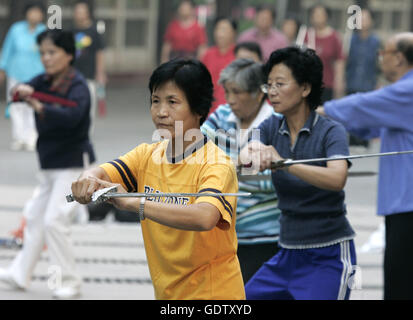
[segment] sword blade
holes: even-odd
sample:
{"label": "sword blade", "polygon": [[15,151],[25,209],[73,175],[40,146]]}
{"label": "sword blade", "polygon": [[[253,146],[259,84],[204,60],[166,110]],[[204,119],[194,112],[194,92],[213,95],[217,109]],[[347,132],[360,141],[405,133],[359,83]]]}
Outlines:
{"label": "sword blade", "polygon": [[[118,198],[135,197],[139,198],[143,197],[148,198],[171,197],[190,197],[221,196],[249,197],[252,194],[248,192],[234,193],[176,193],[123,193],[109,192],[99,196],[94,202],[97,202],[111,198]],[[73,195],[71,194],[66,197],[67,202],[71,202],[75,201]]]}
{"label": "sword blade", "polygon": [[[238,181],[241,182],[247,182],[252,181],[256,182],[263,181],[272,181],[272,176],[270,175],[238,175]],[[348,171],[348,177],[364,177],[377,175],[377,173],[372,171]]]}
{"label": "sword blade", "polygon": [[198,197],[213,196],[211,197],[218,196],[227,196],[246,197],[251,196],[251,193],[119,193],[109,192],[111,193],[104,194],[103,197],[108,198],[114,198],[137,197],[153,198],[166,197]]}
{"label": "sword blade", "polygon": [[375,157],[389,156],[409,154],[413,154],[413,149],[408,151],[389,152],[383,153],[365,154],[359,155],[339,156],[335,157],[321,158],[306,159],[298,160],[293,160],[289,159],[277,162],[273,162],[270,169],[276,169],[297,164],[304,164],[318,162],[323,162],[339,160],[346,160],[366,158]]}

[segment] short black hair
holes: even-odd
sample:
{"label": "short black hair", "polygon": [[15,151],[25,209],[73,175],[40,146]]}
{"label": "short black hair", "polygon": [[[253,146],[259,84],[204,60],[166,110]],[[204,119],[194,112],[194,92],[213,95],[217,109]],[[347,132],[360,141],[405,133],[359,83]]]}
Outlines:
{"label": "short black hair", "polygon": [[76,50],[74,37],[73,32],[65,30],[59,29],[48,29],[39,34],[36,39],[38,45],[40,46],[42,42],[46,39],[50,39],[53,43],[56,46],[63,49],[67,53],[72,55],[73,57],[70,64],[73,65],[76,55]]}
{"label": "short black hair", "polygon": [[231,25],[235,33],[236,33],[238,28],[238,24],[237,21],[228,17],[222,16],[217,16],[219,17],[215,18],[213,26],[214,26],[214,29],[220,21],[228,21]]}
{"label": "short black hair", "polygon": [[44,15],[46,11],[45,7],[41,1],[30,1],[24,6],[23,13],[25,17],[27,13],[27,12],[32,9],[35,8],[39,9]]}
{"label": "short black hair", "polygon": [[321,98],[323,90],[323,65],[321,60],[314,50],[306,48],[302,48],[295,46],[291,46],[274,51],[267,62],[264,66],[264,71],[266,79],[274,66],[281,63],[285,65],[290,69],[293,76],[297,83],[301,85],[306,83],[311,86],[311,91],[306,100],[311,110],[315,110],[321,103]]}
{"label": "short black hair", "polygon": [[408,64],[411,65],[413,65],[413,44],[412,40],[406,39],[401,39],[396,42],[397,51],[401,52],[406,59]]}
{"label": "short black hair", "polygon": [[80,5],[84,5],[88,8],[89,14],[91,10],[90,2],[86,0],[77,0],[74,4],[74,6]]}
{"label": "short black hair", "polygon": [[176,2],[175,8],[176,6],[176,10],[184,3],[189,3],[194,9],[196,5],[194,1],[192,0],[183,0],[179,1],[177,4]]}
{"label": "short black hair", "polygon": [[241,42],[236,45],[234,49],[235,56],[240,49],[245,49],[252,52],[256,53],[261,61],[263,60],[262,51],[260,46],[258,43],[250,41],[251,42]]}
{"label": "short black hair", "polygon": [[296,14],[292,13],[287,13],[286,18],[285,16],[284,23],[287,20],[293,20],[297,27],[296,33],[296,37],[302,24],[301,20],[299,18]]}
{"label": "short black hair", "polygon": [[325,5],[321,3],[316,3],[316,4],[312,6],[309,10],[310,14],[311,17],[312,15],[314,10],[318,8],[321,8],[325,10],[326,14],[328,19],[330,19],[332,14],[332,10],[328,7]]}
{"label": "short black hair", "polygon": [[267,4],[262,4],[264,5],[259,5],[255,7],[256,12],[257,14],[262,11],[269,11],[271,13],[273,21],[275,21],[277,16],[276,8],[271,5]]}
{"label": "short black hair", "polygon": [[205,65],[198,60],[194,59],[175,59],[160,65],[152,74],[149,81],[149,89],[151,94],[160,86],[171,80],[184,92],[192,112],[201,116],[200,125],[205,121],[209,113],[213,100],[213,84],[211,76]]}

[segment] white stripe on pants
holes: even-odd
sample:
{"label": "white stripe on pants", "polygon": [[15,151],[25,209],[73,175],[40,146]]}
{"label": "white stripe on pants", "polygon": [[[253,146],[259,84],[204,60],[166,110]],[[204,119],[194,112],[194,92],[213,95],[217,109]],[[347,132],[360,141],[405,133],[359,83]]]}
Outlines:
{"label": "white stripe on pants", "polygon": [[[12,140],[15,141],[21,142],[27,145],[35,145],[37,138],[37,133],[35,123],[34,111],[27,103],[21,102],[10,103],[10,115],[12,130]],[[10,94],[10,90],[19,83],[16,80],[8,78],[7,83],[7,100],[10,101],[11,99]]]}
{"label": "white stripe on pants", "polygon": [[353,270],[351,259],[350,245],[350,241],[345,241],[340,243],[340,258],[341,262],[343,265],[343,269],[341,277],[340,287],[339,289],[338,300],[344,300],[346,296],[347,292],[349,288],[349,278]]}
{"label": "white stripe on pants", "polygon": [[80,169],[54,169],[52,170],[42,170],[39,174],[40,184],[37,186],[31,199],[26,205],[24,209],[24,216],[26,219],[26,225],[24,233],[24,243],[23,247],[14,260],[9,269],[10,273],[17,283],[23,287],[28,287],[36,265],[39,259],[45,243],[49,254],[49,265],[59,268],[62,276],[61,281],[62,287],[80,287],[81,279],[75,269],[75,261],[74,254],[70,237],[70,225],[74,215],[81,205],[75,202],[71,203],[66,202],[65,195],[71,194],[71,183],[78,178],[82,170]]}

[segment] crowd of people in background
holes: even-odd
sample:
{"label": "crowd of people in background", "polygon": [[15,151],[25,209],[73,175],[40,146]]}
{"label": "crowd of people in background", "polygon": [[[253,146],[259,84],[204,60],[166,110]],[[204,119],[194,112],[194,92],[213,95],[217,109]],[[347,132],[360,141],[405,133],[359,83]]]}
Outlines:
{"label": "crowd of people in background", "polygon": [[[236,59],[234,50],[238,44],[249,43],[254,43],[259,46],[262,56],[260,60],[265,63],[273,51],[292,45],[304,46],[314,49],[320,57],[324,66],[323,74],[324,90],[322,98],[322,102],[357,92],[366,92],[376,88],[379,72],[377,56],[380,45],[380,41],[373,31],[374,24],[371,13],[366,7],[362,11],[362,28],[353,32],[348,45],[344,45],[341,34],[330,25],[331,11],[327,6],[318,4],[309,9],[309,26],[304,25],[296,14],[288,13],[283,21],[277,21],[277,14],[273,6],[269,5],[258,6],[255,10],[254,26],[244,31],[240,32],[237,21],[229,17],[216,17],[213,26],[213,33],[212,46],[207,47],[208,42],[206,29],[197,22],[194,3],[189,0],[181,2],[178,8],[176,17],[167,27],[164,37],[161,62],[178,57],[184,58],[194,57],[199,59],[206,65],[212,76],[214,85],[214,100],[211,114],[220,105],[225,103],[224,89],[218,82],[222,70]],[[368,146],[368,142],[350,135],[350,145]],[[280,29],[276,29],[276,25],[280,25]]]}
{"label": "crowd of people in background", "polygon": [[[239,44],[254,43],[259,46],[261,53],[260,61],[264,63],[274,50],[291,45],[303,45],[316,50],[324,65],[323,79],[325,88],[322,100],[323,102],[352,93],[369,91],[376,88],[379,71],[377,60],[377,54],[380,47],[380,40],[374,33],[371,12],[367,9],[363,9],[362,28],[353,33],[349,46],[348,52],[345,52],[340,34],[329,25],[330,11],[327,6],[317,5],[310,9],[310,26],[304,26],[296,14],[287,14],[283,21],[278,21],[275,9],[269,5],[257,7],[253,27],[240,32],[237,21],[229,17],[216,17],[213,26],[213,39],[208,39],[206,29],[197,20],[195,6],[192,0],[186,0],[179,3],[175,17],[166,27],[161,50],[161,63],[174,58],[198,58],[206,65],[212,76],[214,85],[214,100],[211,114],[220,105],[225,103],[224,88],[218,84],[220,72],[236,58],[235,50]],[[0,82],[4,82],[7,76],[7,92],[18,82],[24,82],[43,71],[39,54],[36,50],[35,37],[47,27],[43,23],[46,8],[39,2],[34,1],[25,7],[25,20],[13,24],[8,32],[3,45],[0,63]],[[104,56],[105,45],[102,35],[98,32],[89,7],[86,1],[78,1],[73,8],[73,30],[77,47],[75,67],[86,77],[91,95],[91,104],[92,130],[97,106],[98,92],[104,90],[107,80]],[[33,111],[21,102],[12,103],[9,93],[7,97],[10,103],[7,112],[12,122],[12,140],[9,147],[13,150],[35,150],[37,135],[34,122]],[[359,139],[350,135],[350,144],[368,146],[368,141]],[[280,24],[280,30],[274,26]],[[209,48],[207,43],[213,43]]]}

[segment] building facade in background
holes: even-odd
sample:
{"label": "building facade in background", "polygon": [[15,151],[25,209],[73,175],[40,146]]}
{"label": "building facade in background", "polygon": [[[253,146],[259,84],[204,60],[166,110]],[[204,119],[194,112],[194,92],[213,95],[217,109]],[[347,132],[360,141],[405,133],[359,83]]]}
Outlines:
{"label": "building facade in background", "polygon": [[[160,50],[162,42],[162,37],[167,24],[173,16],[178,0],[90,0],[95,20],[99,22],[99,29],[103,34],[106,44],[106,64],[109,73],[135,73],[150,72],[159,62]],[[240,31],[252,25],[251,8],[258,4],[273,4],[278,11],[277,25],[280,26],[283,18],[289,13],[293,13],[299,17],[303,23],[308,24],[309,18],[308,9],[316,3],[320,2],[327,5],[332,10],[331,25],[345,37],[347,20],[349,16],[347,12],[348,7],[353,4],[367,4],[372,11],[375,22],[375,29],[380,37],[384,38],[396,32],[413,30],[413,0],[361,0],[357,1],[349,0],[207,0],[194,0],[199,7],[199,19],[208,29],[216,15],[222,15],[231,16],[239,21]],[[10,25],[14,22],[23,18],[21,12],[27,0],[0,0],[0,39],[3,40]],[[63,28],[70,28],[72,24],[72,7],[76,0],[43,0],[44,5],[59,5],[62,9],[63,17],[62,24]]]}

